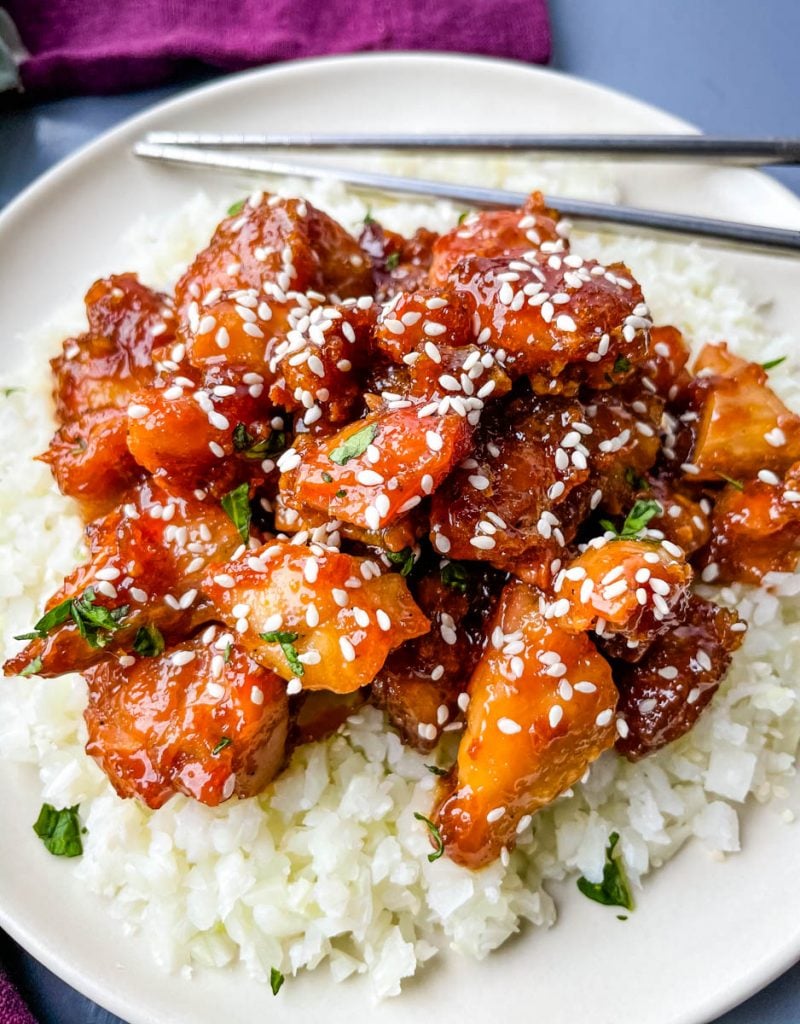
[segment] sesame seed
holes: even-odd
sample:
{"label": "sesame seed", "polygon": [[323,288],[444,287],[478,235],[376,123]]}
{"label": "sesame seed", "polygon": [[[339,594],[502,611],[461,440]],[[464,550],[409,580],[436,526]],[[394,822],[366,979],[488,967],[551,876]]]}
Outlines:
{"label": "sesame seed", "polygon": [[195,659],[195,652],[191,651],[185,650],[176,652],[170,657],[173,664],[180,667],[188,664]]}
{"label": "sesame seed", "polygon": [[487,536],[475,536],[470,538],[470,544],[474,547],[481,550],[490,550],[494,548],[496,544],[494,538]]}
{"label": "sesame seed", "polygon": [[349,639],[345,637],[339,637],[339,642],[340,650],[346,662],[353,662],[356,658],[356,653],[353,645]]}
{"label": "sesame seed", "polygon": [[506,735],[513,735],[521,732],[521,726],[515,721],[506,717],[501,717],[498,721],[497,725],[499,730]]}
{"label": "sesame seed", "polygon": [[486,819],[488,823],[493,823],[501,819],[506,812],[506,808],[502,806],[491,809],[487,814]]}

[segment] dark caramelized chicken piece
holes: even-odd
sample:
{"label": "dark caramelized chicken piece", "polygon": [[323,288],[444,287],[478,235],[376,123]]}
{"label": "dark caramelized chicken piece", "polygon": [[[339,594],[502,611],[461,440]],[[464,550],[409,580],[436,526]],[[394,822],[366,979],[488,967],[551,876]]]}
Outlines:
{"label": "dark caramelized chicken piece", "polygon": [[468,681],[485,645],[485,625],[494,608],[502,576],[489,570],[467,571],[450,566],[451,576],[443,569],[446,579],[456,579],[456,586],[445,583],[439,569],[427,575],[414,587],[414,598],[432,624],[429,632],[415,639],[407,641],[391,653],[373,681],[370,701],[385,710],[390,722],[410,745],[424,751],[433,749],[446,726],[460,719],[467,699],[466,689]]}
{"label": "dark caramelized chicken piece", "polygon": [[195,622],[207,620],[198,588],[203,571],[210,561],[228,558],[242,542],[237,530],[217,503],[169,496],[150,483],[143,483],[130,500],[87,528],[90,557],[87,563],[76,568],[46,604],[48,612],[69,598],[78,598],[92,587],[96,603],[109,610],[126,609],[117,630],[104,637],[105,646],[92,647],[82,636],[72,617],[45,637],[32,640],[25,649],[5,663],[6,675],[17,674],[41,658],[35,674],[52,677],[71,671],[81,671],[107,656],[108,652],[130,651],[139,628],[153,624],[169,637],[179,635]]}
{"label": "dark caramelized chicken piece", "polygon": [[770,571],[792,572],[800,560],[800,462],[793,466],[782,480],[770,471],[763,469],[758,479],[738,486],[727,485],[716,501],[712,515],[710,544],[701,554],[702,576],[705,581],[758,583]]}
{"label": "dark caramelized chicken piece", "polygon": [[729,667],[732,653],[740,646],[746,628],[735,613],[692,595],[681,624],[663,634],[652,644],[643,660],[634,665],[619,664],[615,668],[615,678],[620,690],[618,713],[628,726],[616,741],[617,749],[635,761],[657,750],[688,732],[712,698]]}
{"label": "dark caramelized chicken piece", "polygon": [[202,586],[212,601],[219,617],[237,631],[238,640],[255,659],[290,681],[292,691],[322,689],[346,694],[370,683],[392,649],[409,639],[427,632],[430,625],[409,594],[405,579],[398,573],[383,573],[378,563],[328,549],[276,541],[235,560],[209,568]]}
{"label": "dark caramelized chicken piece", "polygon": [[466,302],[459,296],[445,290],[425,288],[410,292],[398,292],[390,303],[382,308],[375,327],[376,348],[396,363],[410,363],[410,354],[416,350],[422,351],[427,343],[435,350],[442,344],[454,349],[474,341],[471,319]]}
{"label": "dark caramelized chicken piece", "polygon": [[540,612],[544,597],[518,580],[506,586],[490,630],[490,642],[470,681],[467,727],[460,744],[457,765],[444,784],[444,793],[434,817],[450,858],[471,867],[481,867],[496,858],[503,847],[511,848],[532,815],[581,778],[589,765],[613,743],[616,691],[609,666],[585,634],[567,634]]}
{"label": "dark caramelized chicken piece", "polygon": [[656,637],[683,619],[692,573],[681,550],[669,542],[628,539],[609,540],[599,539],[590,543],[584,551],[559,572],[553,585],[557,600],[551,610],[560,627],[572,633],[580,633],[591,630],[606,638],[607,650],[628,660],[638,660]]}
{"label": "dark caramelized chicken piece", "polygon": [[87,752],[101,765],[120,797],[139,797],[149,808],[160,808],[174,793],[182,793],[213,807],[235,795],[241,798],[258,794],[280,769],[284,760],[289,721],[285,683],[276,674],[254,663],[230,635],[213,625],[202,634],[156,657],[110,659],[85,671],[90,699],[85,715],[88,732]]}
{"label": "dark caramelized chicken piece", "polygon": [[189,317],[192,302],[200,304],[211,295],[243,289],[263,291],[263,298],[283,300],[290,291],[305,292],[310,290],[343,298],[371,293],[372,286],[370,268],[355,239],[335,221],[303,199],[285,199],[275,195],[256,193],[218,226],[208,247],[199,253],[176,286],[176,304],[184,317]]}
{"label": "dark caramelized chicken piece", "polygon": [[559,231],[557,211],[546,208],[541,193],[534,192],[520,210],[486,211],[468,214],[459,225],[437,239],[433,247],[433,257],[429,277],[432,284],[441,286],[445,284],[456,266],[467,257],[476,256],[492,257],[517,255],[539,249],[543,244],[554,252],[564,253],[569,244]]}
{"label": "dark caramelized chicken piece", "polygon": [[767,384],[767,373],[758,363],[750,363],[730,353],[724,343],[704,346],[695,365],[696,376],[690,387],[690,408],[699,418],[692,426],[693,442],[689,459],[695,468],[691,480],[717,482],[727,477],[739,480],[754,478],[762,469],[781,474],[800,459],[800,417],[788,409]]}
{"label": "dark caramelized chicken piece", "polygon": [[388,230],[375,220],[371,218],[366,221],[358,243],[371,262],[374,293],[378,302],[385,302],[401,291],[413,291],[426,283],[432,255],[432,247],[437,237],[435,233],[420,227],[410,239]]}

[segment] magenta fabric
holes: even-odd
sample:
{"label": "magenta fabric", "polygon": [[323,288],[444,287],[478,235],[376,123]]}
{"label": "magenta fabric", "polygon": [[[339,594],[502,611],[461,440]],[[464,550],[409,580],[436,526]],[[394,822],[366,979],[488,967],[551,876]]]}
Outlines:
{"label": "magenta fabric", "polygon": [[0,1024],[36,1024],[34,1019],[5,975],[0,970]]}
{"label": "magenta fabric", "polygon": [[546,63],[551,52],[546,0],[221,0],[5,0],[5,7],[14,20],[30,55],[21,68],[23,84],[31,91],[108,93],[166,81],[179,67],[194,61],[229,70],[302,57],[362,51],[411,50],[456,51]]}

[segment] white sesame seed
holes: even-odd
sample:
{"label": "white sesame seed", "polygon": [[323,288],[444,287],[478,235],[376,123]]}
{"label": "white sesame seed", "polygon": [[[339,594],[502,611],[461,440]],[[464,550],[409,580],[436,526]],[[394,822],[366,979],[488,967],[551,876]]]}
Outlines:
{"label": "white sesame seed", "polygon": [[506,735],[512,735],[521,732],[521,726],[515,721],[506,717],[501,717],[498,721],[497,725],[499,730]]}
{"label": "white sesame seed", "polygon": [[347,637],[340,637],[339,642],[340,650],[346,662],[353,662],[357,656],[353,645]]}

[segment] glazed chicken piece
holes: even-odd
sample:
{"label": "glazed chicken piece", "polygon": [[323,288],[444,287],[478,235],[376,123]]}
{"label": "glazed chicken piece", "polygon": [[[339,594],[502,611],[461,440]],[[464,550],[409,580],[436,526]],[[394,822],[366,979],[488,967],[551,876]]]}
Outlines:
{"label": "glazed chicken piece", "polygon": [[615,746],[630,760],[636,761],[675,740],[690,730],[712,698],[730,665],[732,653],[741,645],[747,626],[734,613],[693,595],[690,599],[682,623],[657,638],[640,662],[631,665],[621,664],[614,667],[615,679],[620,690],[618,713],[624,723]]}
{"label": "glazed chicken piece", "polygon": [[420,227],[409,240],[383,227],[378,221],[368,216],[359,238],[360,247],[368,257],[371,265],[374,295],[378,302],[385,302],[401,291],[413,291],[426,283],[432,255],[432,247],[437,237],[435,233]]}
{"label": "glazed chicken piece", "polygon": [[429,623],[411,597],[404,578],[398,573],[384,573],[376,562],[316,546],[311,548],[278,540],[229,562],[210,566],[202,585],[213,603],[218,616],[237,632],[239,641],[254,659],[290,681],[290,691],[325,689],[340,693],[350,693],[370,683],[392,649],[405,641],[429,631]]}
{"label": "glazed chicken piece", "polygon": [[417,408],[409,407],[374,413],[349,425],[335,435],[286,452],[278,463],[282,471],[281,490],[285,503],[302,511],[306,507],[371,531],[381,530],[415,507],[436,488],[469,449],[471,429],[463,416],[451,411],[439,417],[434,409],[421,418]]}
{"label": "glazed chicken piece", "polygon": [[130,653],[140,629],[155,626],[168,637],[179,636],[196,621],[207,621],[198,587],[203,571],[211,561],[228,558],[242,542],[237,529],[217,503],[170,496],[150,483],[143,483],[127,502],[87,528],[90,560],[73,571],[46,604],[47,613],[62,607],[62,620],[45,629],[20,652],[5,663],[5,674],[12,675],[28,670],[42,676],[56,676],[71,671],[81,671],[113,652]]}
{"label": "glazed chicken piece", "polygon": [[[692,379],[687,367],[691,352],[689,347],[680,331],[673,326],[664,325],[651,327],[649,353],[640,367],[641,383],[645,392],[655,393],[672,402],[683,393]],[[631,395],[633,399],[641,396]]]}
{"label": "glazed chicken piece", "polygon": [[542,587],[550,586],[550,563],[562,557],[565,544],[571,542],[585,517],[602,502],[605,509],[616,511],[629,504],[633,481],[652,466],[660,444],[649,416],[634,414],[610,392],[594,396],[589,404],[561,396],[545,397],[530,395],[514,396],[487,411],[478,431],[473,455],[465,460],[434,494],[431,511],[431,539],[435,550],[452,558],[486,560]]}
{"label": "glazed chicken piece", "polygon": [[768,386],[766,372],[758,363],[750,363],[730,353],[725,343],[704,346],[695,365],[695,377],[690,388],[690,410],[699,418],[691,426],[693,441],[689,458],[694,467],[692,481],[718,482],[727,478],[742,480],[754,478],[762,469],[781,474],[800,459],[800,416],[790,411]]}
{"label": "glazed chicken piece", "polygon": [[412,364],[415,358],[410,355],[416,351],[423,352],[427,345],[435,350],[441,345],[456,348],[469,344],[474,340],[471,318],[466,302],[459,296],[449,291],[438,289],[423,288],[410,292],[398,292],[391,302],[382,307],[375,326],[375,340],[378,350],[396,363]]}
{"label": "glazed chicken piece", "polygon": [[271,382],[268,357],[269,341],[274,335],[283,335],[288,328],[290,312],[297,303],[269,301],[256,287],[209,294],[202,302],[190,304],[186,321],[181,328],[179,336],[182,347],[169,353],[179,356],[178,364],[186,358],[193,367],[203,370],[223,363],[240,371],[254,373]]}
{"label": "glazed chicken piece", "polygon": [[176,304],[183,320],[191,315],[192,303],[197,303],[196,315],[205,300],[226,292],[255,288],[268,301],[284,302],[289,292],[318,292],[321,296],[354,297],[372,293],[372,283],[370,267],[356,240],[335,221],[303,199],[288,199],[264,193],[254,193],[219,224],[207,248],[200,252],[176,286]]}
{"label": "glazed chicken piece", "polygon": [[761,470],[758,479],[742,484],[728,484],[717,499],[712,515],[710,543],[700,556],[701,578],[708,582],[741,582],[758,584],[769,571],[792,572],[800,559],[800,463],[796,463],[783,480],[769,470]]}
{"label": "glazed chicken piece", "polygon": [[593,630],[604,639],[604,651],[633,662],[639,660],[656,637],[683,620],[692,573],[681,550],[668,542],[623,538],[611,540],[599,538],[589,543],[584,551],[559,572],[553,587],[557,599],[549,612],[561,628],[573,633]]}
{"label": "glazed chicken piece", "polygon": [[85,671],[90,699],[84,715],[88,731],[87,753],[94,757],[121,797],[139,797],[148,807],[158,808],[176,793],[182,793],[212,807],[234,796],[241,798],[257,795],[283,766],[289,723],[289,708],[283,679],[252,661],[231,634],[213,625],[198,636],[153,657],[110,659]]}
{"label": "glazed chicken piece", "polygon": [[49,463],[61,492],[78,500],[87,521],[105,513],[116,504],[123,492],[142,476],[125,443],[125,408],[134,392],[154,379],[153,346],[169,340],[174,332],[174,314],[168,298],[143,286],[134,274],[123,274],[96,281],[86,294],[85,303],[89,329],[83,336],[65,340],[62,355],[50,361],[54,375],[54,395],[59,428],[42,460]]}
{"label": "glazed chicken piece", "polygon": [[502,256],[509,257],[540,249],[550,254],[566,252],[568,245],[566,238],[559,230],[559,214],[554,210],[546,208],[542,194],[534,191],[520,210],[505,210],[474,212],[465,216],[455,228],[438,238],[434,245],[429,277],[432,284],[439,286],[446,284],[451,274],[459,263],[471,256],[497,257]]}
{"label": "glazed chicken piece", "polygon": [[651,536],[655,530],[666,539],[679,547],[689,557],[699,550],[708,542],[711,531],[711,501],[702,497],[699,502],[675,486],[674,482],[661,477],[649,477],[645,480],[637,481],[647,485],[633,494],[633,501],[656,501],[663,511],[650,519],[648,526]]}
{"label": "glazed chicken piece", "polygon": [[485,625],[495,606],[503,576],[490,570],[446,562],[441,568],[426,575],[413,588],[415,600],[431,623],[430,632],[406,642],[392,652],[373,681],[370,701],[386,711],[389,721],[400,733],[406,743],[422,751],[433,749],[445,728],[461,718],[468,699],[466,686],[486,644]]}
{"label": "glazed chicken piece", "polygon": [[501,350],[506,354],[502,364],[512,378],[527,376],[535,392],[543,394],[575,394],[581,384],[600,391],[623,381],[648,355],[650,318],[642,293],[627,267],[619,262],[608,267],[572,254],[562,256],[533,252],[516,257],[470,257],[458,263],[450,275],[451,287],[467,299],[474,318],[478,344],[496,353]]}
{"label": "glazed chicken piece", "polygon": [[467,726],[460,743],[457,764],[444,784],[444,792],[434,817],[449,856],[457,862],[477,869],[497,858],[502,848],[511,849],[533,814],[581,778],[589,765],[613,743],[616,691],[609,666],[585,634],[568,634],[542,614],[543,596],[518,580],[506,586],[490,630],[490,642],[470,681]]}

